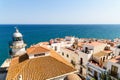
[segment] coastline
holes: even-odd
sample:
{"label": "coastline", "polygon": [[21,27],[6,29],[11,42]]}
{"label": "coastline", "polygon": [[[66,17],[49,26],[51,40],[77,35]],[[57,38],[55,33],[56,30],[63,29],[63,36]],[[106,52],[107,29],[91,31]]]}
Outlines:
{"label": "coastline", "polygon": [[33,44],[37,44],[38,42],[49,41],[51,39],[57,38],[61,38],[67,36],[73,36],[81,38],[93,38],[91,37],[101,39],[101,38],[106,39],[111,39],[113,40],[115,38],[120,38],[120,28],[118,24],[118,27],[114,28],[115,26],[112,27],[112,24],[111,27],[103,25],[101,26],[102,25],[95,26],[97,25],[92,26],[86,25],[77,25],[79,26],[72,25],[68,26],[62,25],[63,26],[59,25],[58,26],[56,25],[32,25],[34,26],[30,25],[19,25],[15,24],[17,25],[6,25],[8,26],[4,25],[0,25],[0,33],[1,31],[0,37],[3,39],[0,39],[1,44],[0,49],[0,62],[1,60],[0,64],[2,64],[3,61],[8,57],[9,57],[9,44],[8,44],[11,39],[12,35],[12,34],[14,31],[14,27],[17,26],[23,34],[25,42],[27,43],[28,47]]}

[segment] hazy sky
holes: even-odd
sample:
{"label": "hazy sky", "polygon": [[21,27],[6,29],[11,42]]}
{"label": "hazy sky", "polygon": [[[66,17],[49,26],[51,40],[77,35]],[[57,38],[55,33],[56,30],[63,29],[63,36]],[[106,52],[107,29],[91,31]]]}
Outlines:
{"label": "hazy sky", "polygon": [[120,23],[120,0],[0,0],[0,24],[97,24],[108,24],[112,23],[113,24]]}

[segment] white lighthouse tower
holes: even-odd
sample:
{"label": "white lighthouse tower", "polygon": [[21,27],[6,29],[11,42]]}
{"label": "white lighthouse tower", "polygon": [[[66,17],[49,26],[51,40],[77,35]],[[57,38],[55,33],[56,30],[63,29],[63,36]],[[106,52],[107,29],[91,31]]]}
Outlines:
{"label": "white lighthouse tower", "polygon": [[26,45],[23,40],[23,36],[22,35],[16,27],[16,31],[17,32],[13,33],[13,39],[10,46],[11,49],[10,54],[12,57],[19,56],[25,53],[26,53],[25,46],[26,48]]}

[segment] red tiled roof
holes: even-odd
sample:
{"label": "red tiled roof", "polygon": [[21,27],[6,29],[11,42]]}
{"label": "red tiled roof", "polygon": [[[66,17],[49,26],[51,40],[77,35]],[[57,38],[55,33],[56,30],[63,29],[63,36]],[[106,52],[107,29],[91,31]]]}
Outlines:
{"label": "red tiled roof", "polygon": [[44,80],[55,77],[69,73],[76,71],[74,68],[69,66],[65,64],[50,56],[46,56],[46,57],[35,58],[33,59],[29,59],[25,61],[20,63],[13,66],[10,66],[9,70],[8,68],[8,72],[6,80],[12,80],[10,79],[17,80],[19,75],[22,75],[22,79],[25,80]]}
{"label": "red tiled roof", "polygon": [[27,49],[27,53],[28,55],[31,54],[36,54],[45,52],[49,52],[49,50],[43,47],[39,46],[33,46]]}

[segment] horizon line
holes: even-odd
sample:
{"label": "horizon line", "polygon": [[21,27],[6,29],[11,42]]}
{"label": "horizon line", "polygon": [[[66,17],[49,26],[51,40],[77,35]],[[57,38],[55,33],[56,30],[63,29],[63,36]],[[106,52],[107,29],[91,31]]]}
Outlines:
{"label": "horizon line", "polygon": [[31,24],[25,23],[20,23],[14,24],[16,23],[12,23],[8,24],[10,23],[6,24],[1,24],[0,22],[0,25],[120,25],[120,23],[114,24],[116,23],[92,23],[86,24],[82,23],[74,24],[76,23],[73,24],[69,23],[71,24],[65,23],[61,24],[55,23],[51,23],[49,24],[45,23],[47,24],[39,23],[29,23]]}

